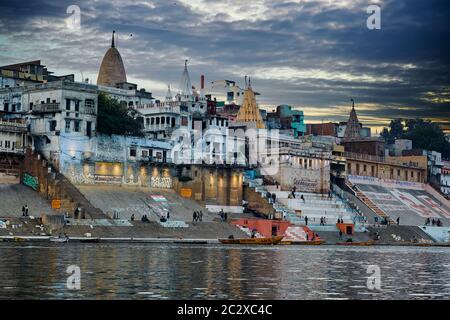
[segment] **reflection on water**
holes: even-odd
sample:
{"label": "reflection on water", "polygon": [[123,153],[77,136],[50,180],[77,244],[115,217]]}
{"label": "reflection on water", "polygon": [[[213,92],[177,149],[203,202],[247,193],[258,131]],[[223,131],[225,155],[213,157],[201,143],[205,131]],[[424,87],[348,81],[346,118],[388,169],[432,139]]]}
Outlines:
{"label": "reflection on water", "polygon": [[[0,299],[7,299],[83,299],[204,299],[335,299],[450,299],[450,252],[444,248],[380,247],[363,248],[309,247],[244,247],[185,245],[115,244],[32,244],[2,243],[0,247]],[[70,265],[78,265],[81,269],[81,290],[75,291],[66,289],[66,268]],[[378,265],[381,269],[381,291],[367,289],[368,265]]]}

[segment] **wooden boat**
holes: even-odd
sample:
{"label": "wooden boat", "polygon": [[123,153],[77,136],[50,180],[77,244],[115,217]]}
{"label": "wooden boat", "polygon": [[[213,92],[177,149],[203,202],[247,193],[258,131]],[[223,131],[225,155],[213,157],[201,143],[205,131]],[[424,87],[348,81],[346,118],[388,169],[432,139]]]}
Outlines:
{"label": "wooden boat", "polygon": [[67,243],[69,240],[69,238],[67,237],[53,237],[49,238],[50,243],[51,242],[62,243]]}
{"label": "wooden boat", "polygon": [[368,240],[370,241],[358,242],[340,242],[336,243],[336,245],[349,246],[369,246],[374,245],[375,241],[373,240]]}
{"label": "wooden boat", "polygon": [[86,238],[84,239],[80,239],[80,242],[85,243],[98,243],[100,242],[100,238]]}
{"label": "wooden boat", "polygon": [[255,245],[272,245],[280,243],[283,237],[284,236],[274,236],[276,237],[268,238],[249,238],[229,239],[218,239],[220,243],[225,244],[234,244]]}
{"label": "wooden boat", "polygon": [[281,241],[280,244],[285,245],[321,245],[325,243],[325,240],[319,240],[301,241],[294,241],[289,240],[285,241]]}

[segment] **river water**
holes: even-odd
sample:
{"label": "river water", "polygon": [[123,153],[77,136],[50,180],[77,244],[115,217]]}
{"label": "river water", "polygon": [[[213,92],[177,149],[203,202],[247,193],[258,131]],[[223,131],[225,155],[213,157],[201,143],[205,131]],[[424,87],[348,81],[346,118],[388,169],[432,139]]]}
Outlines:
{"label": "river water", "polygon": [[[0,243],[0,299],[304,299],[450,299],[450,250],[446,248],[394,247],[378,247],[344,248],[332,246],[306,247],[302,246],[253,247],[209,245],[133,244],[86,244]],[[67,268],[71,265],[78,266],[80,271],[80,290],[67,289]],[[380,272],[380,289],[369,289],[367,285],[369,274],[366,269],[371,265],[378,265]]]}

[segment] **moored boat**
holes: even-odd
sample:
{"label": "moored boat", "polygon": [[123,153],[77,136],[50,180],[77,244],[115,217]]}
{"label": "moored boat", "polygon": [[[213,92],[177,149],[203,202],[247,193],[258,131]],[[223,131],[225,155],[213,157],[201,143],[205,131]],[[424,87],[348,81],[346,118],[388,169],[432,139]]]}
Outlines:
{"label": "moored boat", "polygon": [[83,238],[85,239],[80,239],[80,242],[85,243],[98,243],[100,242],[100,238]]}
{"label": "moored boat", "polygon": [[368,240],[370,241],[356,242],[337,242],[336,245],[349,246],[370,246],[375,244],[375,241],[373,240]]}
{"label": "moored boat", "polygon": [[276,237],[268,238],[240,238],[236,239],[230,238],[232,239],[218,239],[220,243],[225,244],[235,244],[256,245],[272,245],[280,243],[283,238],[283,236],[274,236]]}
{"label": "moored boat", "polygon": [[280,244],[285,245],[321,245],[325,243],[325,240],[319,240],[301,241],[296,241],[289,240],[285,241],[281,241]]}
{"label": "moored boat", "polygon": [[66,243],[70,240],[69,239],[67,236],[63,237],[57,236],[59,237],[53,237],[49,238],[50,243],[51,242],[62,243]]}

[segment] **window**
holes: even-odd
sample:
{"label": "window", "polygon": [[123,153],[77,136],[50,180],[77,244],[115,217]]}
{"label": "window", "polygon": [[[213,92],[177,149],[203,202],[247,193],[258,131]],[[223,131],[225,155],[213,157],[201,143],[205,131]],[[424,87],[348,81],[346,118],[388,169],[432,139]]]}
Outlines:
{"label": "window", "polygon": [[359,174],[360,170],[360,165],[358,164],[356,164],[356,174]]}
{"label": "window", "polygon": [[415,172],[411,171],[411,178],[414,178],[414,173]]}
{"label": "window", "polygon": [[85,113],[92,114],[94,114],[95,103],[93,99],[86,99],[85,102]]}
{"label": "window", "polygon": [[398,169],[397,172],[397,176],[400,177],[400,173],[401,175],[400,170],[401,169]]}
{"label": "window", "polygon": [[30,102],[29,107],[30,111],[34,110],[33,109],[33,102]]}
{"label": "window", "polygon": [[91,137],[92,133],[92,122],[88,121],[86,123],[86,135],[89,137]]}
{"label": "window", "polygon": [[79,102],[81,101],[77,100],[75,102],[75,111],[78,112],[79,112],[79,104],[80,106]]}
{"label": "window", "polygon": [[70,120],[66,120],[65,123],[65,130],[66,132],[70,132],[71,126],[71,122]]}
{"label": "window", "polygon": [[363,171],[366,172],[367,170],[367,165],[363,165]]}
{"label": "window", "polygon": [[80,121],[74,121],[74,131],[76,132],[80,132]]}
{"label": "window", "polygon": [[130,150],[130,157],[136,157],[137,152],[136,149],[132,148]]}
{"label": "window", "polygon": [[70,104],[70,99],[66,99],[66,110],[70,110],[71,109]]}
{"label": "window", "polygon": [[49,121],[49,126],[50,132],[52,132],[56,130],[57,122],[56,120],[53,120]]}
{"label": "window", "polygon": [[142,157],[148,157],[148,150],[142,150]]}
{"label": "window", "polygon": [[154,125],[155,121],[155,118],[152,117],[150,120],[151,125]]}

